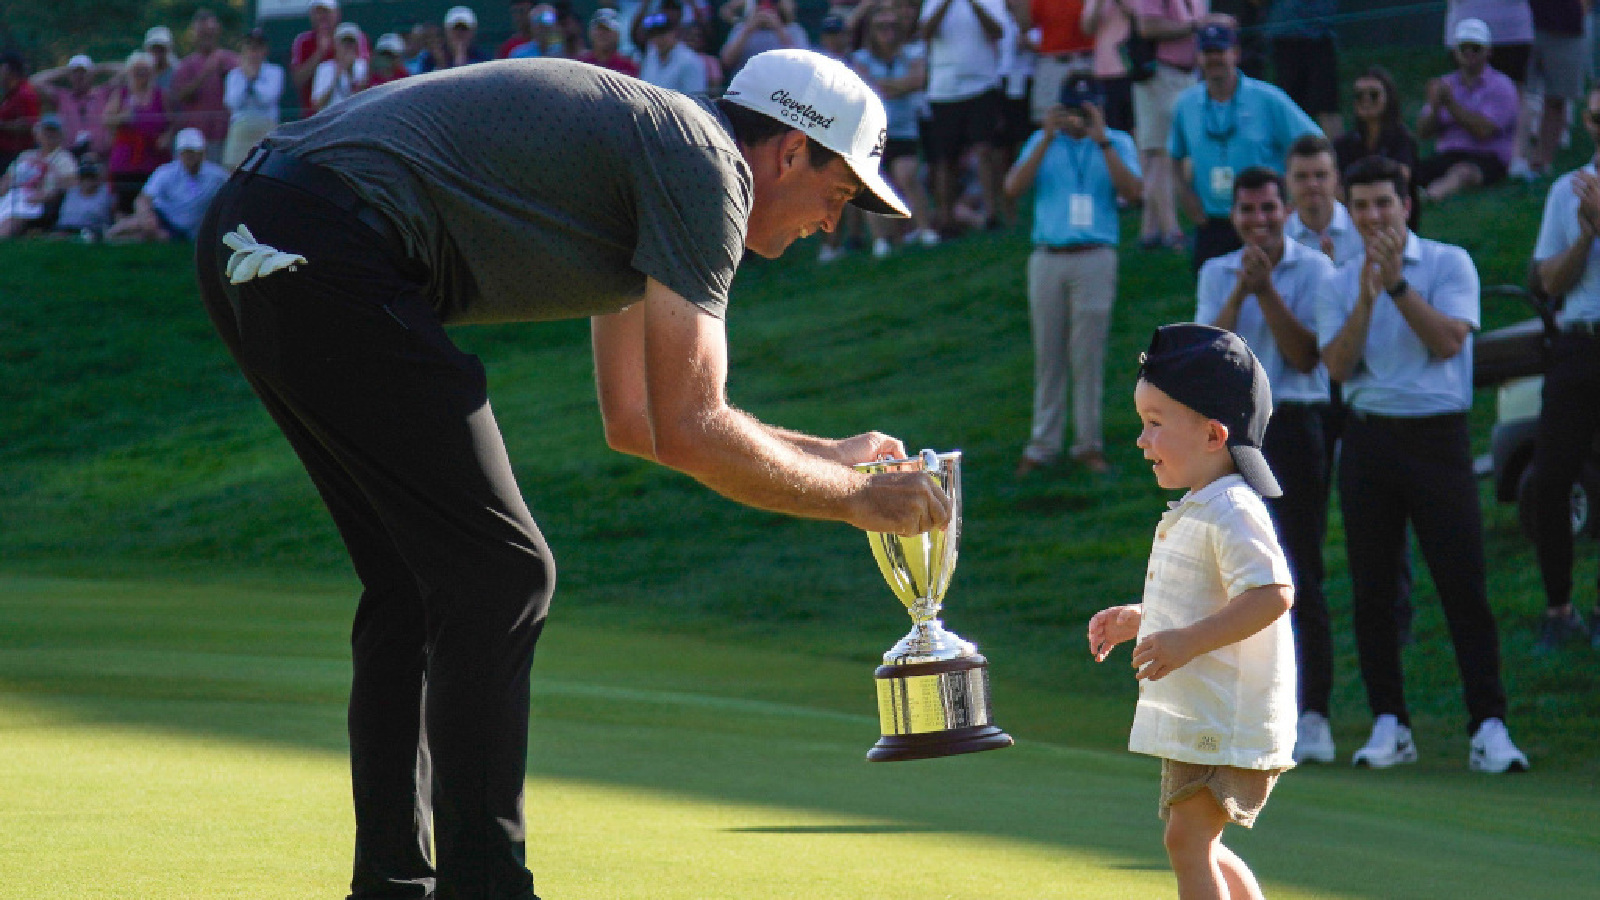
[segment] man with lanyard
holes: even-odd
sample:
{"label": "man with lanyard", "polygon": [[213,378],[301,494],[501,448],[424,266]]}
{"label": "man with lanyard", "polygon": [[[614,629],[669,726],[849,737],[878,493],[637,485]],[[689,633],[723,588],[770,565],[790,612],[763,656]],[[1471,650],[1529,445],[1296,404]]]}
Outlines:
{"label": "man with lanyard", "polygon": [[1035,395],[1031,436],[1015,471],[1019,477],[1053,464],[1060,454],[1069,370],[1072,383],[1075,436],[1070,458],[1099,475],[1111,469],[1103,453],[1102,414],[1104,357],[1117,281],[1118,198],[1134,204],[1142,197],[1142,182],[1134,142],[1128,133],[1106,129],[1101,109],[1105,97],[1095,79],[1076,74],[1061,85],[1059,103],[1048,111],[1042,129],[1031,137],[1002,185],[1008,197],[1017,198],[1037,182],[1033,236],[1035,249],[1028,262],[1028,293],[1035,352]]}
{"label": "man with lanyard", "polygon": [[1472,398],[1472,334],[1479,322],[1479,277],[1470,256],[1462,248],[1420,238],[1405,227],[1410,204],[1407,175],[1398,162],[1370,156],[1345,172],[1349,209],[1366,244],[1365,256],[1325,279],[1317,298],[1317,336],[1329,375],[1344,384],[1349,414],[1339,456],[1339,491],[1352,587],[1353,621],[1361,672],[1374,722],[1370,739],[1353,757],[1354,764],[1380,768],[1417,761],[1405,700],[1399,629],[1395,616],[1396,594],[1407,548],[1406,525],[1413,527],[1449,626],[1469,717],[1469,769],[1488,772],[1524,771],[1529,760],[1512,742],[1504,721],[1507,708],[1495,616],[1488,602],[1482,524],[1467,418]]}
{"label": "man with lanyard", "polygon": [[[1548,605],[1536,649],[1548,654],[1571,640],[1582,640],[1587,629],[1571,601],[1574,545],[1570,519],[1571,488],[1590,453],[1600,422],[1600,243],[1600,179],[1597,175],[1598,149],[1594,160],[1557,180],[1550,189],[1534,252],[1538,277],[1548,295],[1565,297],[1557,318],[1561,333],[1553,344],[1544,378],[1540,420],[1533,466],[1536,548]],[[1591,138],[1600,149],[1600,89],[1589,90],[1583,122]],[[1600,617],[1593,617],[1589,625],[1595,646],[1600,649]]]}
{"label": "man with lanyard", "polygon": [[1262,449],[1283,493],[1280,497],[1266,500],[1293,575],[1294,605],[1291,610],[1298,662],[1300,714],[1294,755],[1295,761],[1333,762],[1335,752],[1328,720],[1332,685],[1332,642],[1323,584],[1322,545],[1326,530],[1329,461],[1324,433],[1329,404],[1329,381],[1319,357],[1315,331],[1315,301],[1320,283],[1333,277],[1333,263],[1321,252],[1284,238],[1288,213],[1283,178],[1270,167],[1248,167],[1234,179],[1231,218],[1243,248],[1206,261],[1199,272],[1195,321],[1235,332],[1246,341],[1268,375],[1274,405]]}
{"label": "man with lanyard", "polygon": [[445,325],[591,317],[597,391],[608,444],[684,472],[734,500],[770,510],[909,536],[949,522],[949,499],[923,472],[864,476],[852,464],[906,452],[902,442],[875,431],[835,441],[769,426],[728,404],[724,316],[736,268],[746,251],[775,258],[797,239],[834,228],[846,202],[902,218],[908,213],[877,171],[886,118],[881,102],[849,67],[806,50],[777,50],[753,58],[714,105],[579,61],[490,61],[369,89],[322,113],[275,129],[218,193],[197,238],[201,296],[224,342],[309,471],[340,531],[364,589],[355,616],[349,722],[356,833],[352,896],[534,900],[523,817],[531,662],[555,584],[550,552],[521,495],[490,405],[483,363],[455,347]]}
{"label": "man with lanyard", "polygon": [[1232,183],[1236,173],[1258,164],[1280,172],[1290,144],[1302,134],[1323,134],[1318,127],[1281,89],[1241,74],[1238,68],[1239,49],[1232,19],[1215,18],[1202,25],[1197,35],[1202,81],[1185,90],[1175,102],[1168,154],[1181,168],[1176,184],[1180,207],[1197,224],[1192,262],[1196,273],[1206,260],[1233,251],[1241,246],[1231,220]]}

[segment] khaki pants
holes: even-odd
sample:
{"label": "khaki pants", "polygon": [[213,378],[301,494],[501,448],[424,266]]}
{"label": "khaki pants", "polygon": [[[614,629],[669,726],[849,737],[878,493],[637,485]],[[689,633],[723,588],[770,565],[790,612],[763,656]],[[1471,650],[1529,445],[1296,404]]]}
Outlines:
{"label": "khaki pants", "polygon": [[1118,256],[1110,245],[1075,253],[1053,253],[1043,249],[1035,250],[1028,262],[1028,291],[1035,355],[1035,393],[1031,438],[1023,454],[1038,462],[1051,463],[1061,454],[1067,387],[1070,371],[1074,433],[1073,454],[1103,449],[1102,414],[1105,351],[1116,290]]}

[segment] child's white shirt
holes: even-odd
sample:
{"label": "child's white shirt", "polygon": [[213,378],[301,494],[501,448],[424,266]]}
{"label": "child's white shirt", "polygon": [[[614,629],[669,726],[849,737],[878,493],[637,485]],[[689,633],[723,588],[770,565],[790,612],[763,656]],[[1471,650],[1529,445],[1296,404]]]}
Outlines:
{"label": "child's white shirt", "polygon": [[[1295,651],[1289,616],[1285,614],[1261,631],[1237,643],[1203,654],[1157,681],[1139,681],[1140,693],[1128,749],[1180,762],[1254,769],[1291,768],[1297,716]],[[1170,504],[1157,529],[1147,571],[1139,638],[1160,631],[1187,626],[1219,611],[1242,592],[1269,585],[1293,585],[1290,571],[1263,499],[1237,475],[1228,475]]]}

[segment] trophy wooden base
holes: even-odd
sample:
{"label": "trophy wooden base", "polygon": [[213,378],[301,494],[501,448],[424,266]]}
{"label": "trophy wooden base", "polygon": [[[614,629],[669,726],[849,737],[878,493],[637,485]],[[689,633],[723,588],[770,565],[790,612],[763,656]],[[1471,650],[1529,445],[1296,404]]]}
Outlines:
{"label": "trophy wooden base", "polygon": [[956,755],[1013,746],[1014,739],[991,722],[986,659],[981,654],[933,662],[880,666],[876,672],[882,737],[866,756],[869,761],[899,761]]}

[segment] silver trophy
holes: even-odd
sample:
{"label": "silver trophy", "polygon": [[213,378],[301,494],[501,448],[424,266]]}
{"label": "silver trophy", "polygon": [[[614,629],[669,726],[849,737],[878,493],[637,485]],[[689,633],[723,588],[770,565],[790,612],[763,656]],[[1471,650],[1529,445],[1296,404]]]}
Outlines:
{"label": "silver trophy", "polygon": [[938,616],[956,564],[962,520],[961,453],[924,450],[916,457],[857,464],[856,470],[868,473],[925,471],[948,493],[953,513],[947,528],[912,536],[867,532],[873,554],[886,581],[908,610],[914,625],[884,656],[884,665],[875,670],[882,737],[866,756],[869,761],[895,761],[946,756],[1012,746],[1014,739],[992,723],[987,662],[971,643],[946,630]]}

